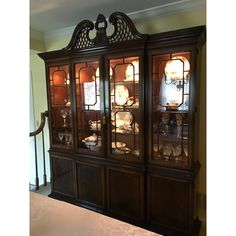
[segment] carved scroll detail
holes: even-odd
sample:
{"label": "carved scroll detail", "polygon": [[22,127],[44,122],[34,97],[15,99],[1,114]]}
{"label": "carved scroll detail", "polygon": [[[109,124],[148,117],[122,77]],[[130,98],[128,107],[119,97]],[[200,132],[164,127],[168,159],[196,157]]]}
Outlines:
{"label": "carved scroll detail", "polygon": [[[115,12],[109,17],[109,21],[114,27],[114,31],[111,36],[106,36],[107,22],[105,16],[101,14],[98,15],[95,25],[94,23],[88,20],[84,20],[77,25],[73,33],[71,40],[67,46],[63,50],[83,49],[87,48],[91,48],[97,46],[103,46],[111,44],[116,43],[132,40],[141,39],[146,37],[146,35],[139,33],[131,19],[123,13],[119,12]],[[94,39],[90,39],[89,32],[94,29],[95,26],[96,32],[96,36]]]}
{"label": "carved scroll detail", "polygon": [[134,24],[130,18],[126,15],[123,13],[119,12],[115,12],[110,16],[109,21],[114,27],[114,29],[115,29],[113,33],[109,38],[109,43],[113,43],[120,42],[137,39],[143,38],[146,36],[138,32]]}
{"label": "carved scroll detail", "polygon": [[92,30],[93,30],[94,26],[93,22],[92,22],[88,20],[84,20],[77,25],[73,33],[71,40],[68,45],[64,48],[62,49],[65,50],[80,49],[94,46],[94,42],[89,37],[89,31]]}

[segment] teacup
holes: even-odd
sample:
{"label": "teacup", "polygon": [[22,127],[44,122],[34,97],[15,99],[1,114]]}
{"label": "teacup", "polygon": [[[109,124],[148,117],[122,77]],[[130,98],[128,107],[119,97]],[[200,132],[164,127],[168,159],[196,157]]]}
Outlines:
{"label": "teacup", "polygon": [[101,120],[95,121],[89,120],[88,122],[90,126],[91,129],[96,129],[100,130],[101,128]]}

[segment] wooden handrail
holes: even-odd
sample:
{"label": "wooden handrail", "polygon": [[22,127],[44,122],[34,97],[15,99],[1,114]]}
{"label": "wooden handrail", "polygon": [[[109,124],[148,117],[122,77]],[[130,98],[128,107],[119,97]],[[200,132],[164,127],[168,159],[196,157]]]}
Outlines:
{"label": "wooden handrail", "polygon": [[35,180],[36,190],[40,189],[39,188],[38,168],[38,164],[37,149],[37,145],[36,136],[42,132],[42,136],[43,154],[43,172],[44,172],[43,176],[44,182],[44,186],[48,185],[47,184],[46,168],[45,157],[44,137],[44,133],[43,130],[45,126],[46,121],[46,117],[48,117],[48,111],[46,111],[41,113],[41,121],[39,126],[37,130],[34,131],[29,133],[30,138],[31,137],[33,136],[34,138],[35,156],[35,166],[36,176]]}
{"label": "wooden handrail", "polygon": [[46,112],[42,112],[41,115],[41,122],[37,130],[32,132],[31,131],[29,135],[30,137],[35,136],[40,133],[43,129],[45,125],[46,119],[47,116],[48,118],[48,111],[44,111]]}

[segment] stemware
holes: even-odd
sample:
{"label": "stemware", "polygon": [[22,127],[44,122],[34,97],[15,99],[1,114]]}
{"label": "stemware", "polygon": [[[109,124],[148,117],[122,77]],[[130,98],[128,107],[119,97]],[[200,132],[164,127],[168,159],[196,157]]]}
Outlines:
{"label": "stemware", "polygon": [[176,118],[177,130],[177,138],[181,138],[181,133],[182,119],[183,119],[182,114],[177,113],[176,115],[175,113]]}
{"label": "stemware", "polygon": [[164,159],[168,161],[169,160],[172,153],[173,149],[172,145],[168,143],[169,144],[164,145],[163,148],[163,155]]}
{"label": "stemware", "polygon": [[65,140],[68,146],[71,144],[72,139],[72,135],[70,133],[66,133],[68,134],[65,134]]}
{"label": "stemware", "polygon": [[63,108],[60,112],[61,115],[63,119],[63,125],[61,126],[66,127],[67,126],[66,123],[66,118],[68,114],[68,111],[64,109]]}
{"label": "stemware", "polygon": [[185,157],[188,157],[188,146],[186,145],[185,144],[183,148],[184,150]]}
{"label": "stemware", "polygon": [[60,142],[62,143],[63,142],[64,134],[62,133],[58,133],[58,137]]}
{"label": "stemware", "polygon": [[69,119],[69,125],[71,128],[72,124],[72,111],[70,110],[68,111]]}
{"label": "stemware", "polygon": [[165,128],[164,131],[164,135],[166,136],[168,132],[168,127],[169,117],[170,117],[169,113],[162,113],[162,123],[163,123]]}
{"label": "stemware", "polygon": [[182,150],[182,148],[180,144],[179,144],[173,147],[173,156],[175,161],[180,161],[182,158],[181,154]]}

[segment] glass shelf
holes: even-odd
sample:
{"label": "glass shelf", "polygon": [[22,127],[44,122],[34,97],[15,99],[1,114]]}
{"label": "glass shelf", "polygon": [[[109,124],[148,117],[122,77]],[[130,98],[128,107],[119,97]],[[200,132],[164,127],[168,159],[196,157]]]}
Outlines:
{"label": "glass shelf", "polygon": [[180,53],[162,54],[153,56],[152,67],[152,120],[152,128],[153,126],[152,138],[153,146],[151,146],[153,160],[158,161],[158,164],[168,166],[185,168],[189,162],[189,136],[190,124],[189,115],[190,85],[191,81],[190,72],[190,52],[178,52]]}

